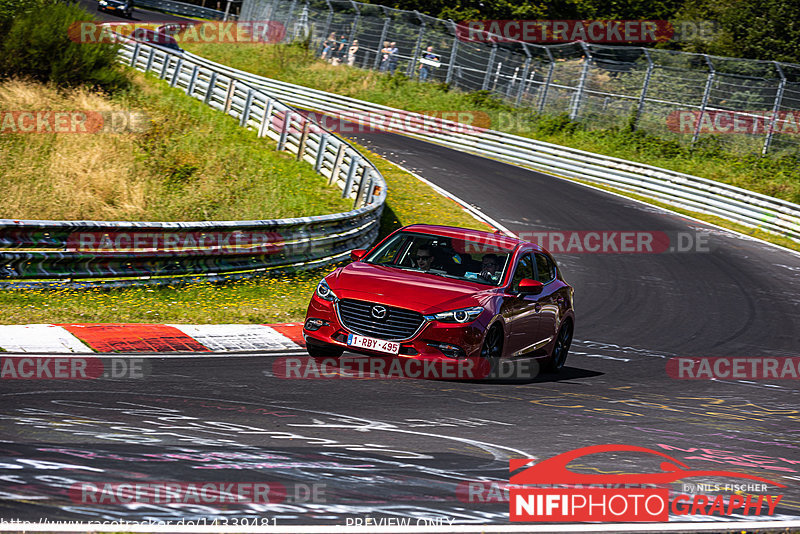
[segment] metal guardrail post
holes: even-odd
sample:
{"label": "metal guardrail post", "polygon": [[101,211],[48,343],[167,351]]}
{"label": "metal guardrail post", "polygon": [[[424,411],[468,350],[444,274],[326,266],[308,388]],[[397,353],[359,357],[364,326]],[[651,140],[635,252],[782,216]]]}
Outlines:
{"label": "metal guardrail post", "polygon": [[246,98],[245,103],[241,115],[240,122],[240,126],[246,127],[247,123],[249,119],[254,93],[253,89],[249,89]]}
{"label": "metal guardrail post", "polygon": [[765,156],[768,152],[771,145],[777,120],[782,102],[786,83],[786,79],[783,70],[777,62],[774,62],[777,70],[781,77],[772,110],[772,115],[769,128],[765,140],[762,150],[762,156]]}
{"label": "metal guardrail post", "polygon": [[377,51],[373,66],[373,69],[379,69],[382,57],[381,51],[383,47],[383,43],[386,39],[391,21],[391,19],[389,16],[385,16],[380,38],[376,47]]}
{"label": "metal guardrail post", "polygon": [[218,76],[216,72],[212,72],[206,89],[206,93],[204,99],[204,103],[207,105],[211,100],[216,85],[217,77]]}
{"label": "metal guardrail post", "polygon": [[266,136],[269,128],[270,123],[272,119],[272,113],[274,102],[272,99],[267,99],[265,103],[264,114],[261,123],[259,127],[258,136],[260,138]]}
{"label": "metal guardrail post", "polygon": [[199,72],[199,66],[195,65],[193,68],[191,77],[188,85],[187,86],[186,93],[188,96],[192,96],[196,83]]}
{"label": "metal guardrail post", "polygon": [[420,28],[418,34],[417,39],[411,61],[408,66],[406,75],[410,78],[414,77],[415,66],[416,66],[420,53],[420,49],[422,45],[422,40],[426,30],[426,24],[424,20],[421,16],[419,12],[415,10],[414,12],[417,16],[420,21]]}
{"label": "metal guardrail post", "polygon": [[228,114],[231,108],[233,98],[235,91],[237,80],[233,79],[229,79],[229,84],[228,89],[225,100],[223,111],[223,113]]}
{"label": "metal guardrail post", "polygon": [[364,193],[368,190],[368,186],[372,183],[372,170],[365,166],[361,177],[356,195],[354,200],[353,209],[356,209],[363,200]]}
{"label": "metal guardrail post", "polygon": [[307,119],[304,122],[302,133],[300,138],[296,160],[299,161],[302,159],[305,152],[311,121]]}
{"label": "metal guardrail post", "polygon": [[139,52],[140,50],[140,44],[137,42],[134,47],[134,49],[132,53],[130,64],[130,66],[135,68],[136,64],[137,64]]}
{"label": "metal guardrail post", "polygon": [[492,47],[487,66],[481,90],[488,91],[489,82],[491,75],[492,68],[494,64],[495,59],[497,50],[497,44],[493,40]]}
{"label": "metal guardrail post", "polygon": [[342,198],[348,198],[351,192],[352,186],[361,158],[356,155],[351,156],[351,160],[346,179],[342,192]]}
{"label": "metal guardrail post", "polygon": [[174,71],[170,84],[171,87],[176,87],[182,69],[183,63],[183,59],[179,58]]}
{"label": "metal guardrail post", "polygon": [[691,142],[691,146],[694,146],[699,137],[703,119],[708,101],[710,96],[711,87],[715,76],[715,70],[713,64],[707,54],[703,54],[709,69],[708,76],[704,90],[700,108],[700,112]]}
{"label": "metal guardrail post", "polygon": [[289,130],[291,123],[293,113],[290,111],[286,111],[284,114],[284,120],[282,126],[280,135],[276,150],[280,151],[284,150]]}
{"label": "metal guardrail post", "polygon": [[144,71],[145,73],[149,72],[152,67],[152,66],[154,59],[155,53],[155,49],[151,48],[149,52],[147,61],[146,66]]}
{"label": "metal guardrail post", "polygon": [[331,175],[328,182],[328,186],[334,184],[338,179],[339,170],[345,153],[346,147],[345,143],[340,143],[336,157],[332,168]]}
{"label": "metal guardrail post", "polygon": [[451,48],[451,53],[447,71],[446,76],[445,83],[449,85],[452,80],[452,76],[457,55],[458,47],[458,41],[459,41],[457,25],[452,19],[447,19],[450,25],[453,32],[453,44]]}
{"label": "metal guardrail post", "polygon": [[552,54],[549,48],[545,48],[546,54],[547,52],[549,62],[548,71],[543,89],[541,95],[538,107],[538,111],[539,113],[543,112],[546,102],[547,96],[552,80],[554,72],[555,64],[555,59]]}
{"label": "metal guardrail post", "polygon": [[653,69],[654,69],[654,64],[647,49],[643,48],[642,50],[648,62],[648,64],[639,99],[637,105],[635,116],[632,124],[630,129],[635,130],[637,126],[643,110],[650,81]]}
{"label": "metal guardrail post", "polygon": [[519,107],[523,95],[530,68],[532,57],[527,45],[528,44],[523,43],[522,46],[526,56],[520,80],[520,84],[517,93],[515,101],[515,105]]}
{"label": "metal guardrail post", "polygon": [[159,77],[162,80],[166,78],[169,66],[171,64],[172,56],[169,54],[165,54],[165,55],[161,70]]}
{"label": "metal guardrail post", "polygon": [[320,139],[316,156],[314,167],[315,172],[321,173],[322,166],[324,161],[324,157],[326,152],[329,134],[327,133],[323,133],[320,135]]}
{"label": "metal guardrail post", "polygon": [[569,117],[571,120],[575,120],[579,113],[585,90],[586,81],[588,74],[588,72],[592,59],[591,53],[586,43],[580,42],[584,52],[584,63],[581,72],[578,85],[571,108]]}

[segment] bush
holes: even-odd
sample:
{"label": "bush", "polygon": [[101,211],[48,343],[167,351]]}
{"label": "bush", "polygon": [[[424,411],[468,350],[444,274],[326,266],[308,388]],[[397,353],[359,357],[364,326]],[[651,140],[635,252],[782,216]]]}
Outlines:
{"label": "bush", "polygon": [[[72,24],[81,21],[94,20],[94,16],[75,4],[67,4],[54,0],[41,0],[36,8],[23,13],[15,18],[8,32],[2,40],[0,52],[0,71],[3,77],[22,77],[44,82],[51,82],[64,87],[86,86],[111,92],[129,87],[130,82],[116,61],[118,45],[81,43],[70,40],[68,32]],[[15,0],[0,0],[9,11],[19,10]]]}

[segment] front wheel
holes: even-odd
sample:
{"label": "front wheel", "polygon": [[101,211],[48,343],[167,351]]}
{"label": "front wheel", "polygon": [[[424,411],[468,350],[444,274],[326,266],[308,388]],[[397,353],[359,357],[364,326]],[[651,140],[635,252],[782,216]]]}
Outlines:
{"label": "front wheel", "polygon": [[566,322],[560,329],[553,351],[552,355],[547,367],[547,370],[551,372],[558,372],[564,367],[572,339],[573,331],[572,322]]}
{"label": "front wheel", "polygon": [[331,345],[322,345],[312,344],[308,343],[306,347],[308,354],[313,358],[331,358],[329,357],[338,358],[344,353],[344,349]]}
{"label": "front wheel", "polygon": [[502,353],[503,341],[502,329],[497,326],[493,326],[486,335],[480,354],[483,361],[486,362],[485,369],[485,376],[482,378],[489,378],[493,376],[499,364]]}

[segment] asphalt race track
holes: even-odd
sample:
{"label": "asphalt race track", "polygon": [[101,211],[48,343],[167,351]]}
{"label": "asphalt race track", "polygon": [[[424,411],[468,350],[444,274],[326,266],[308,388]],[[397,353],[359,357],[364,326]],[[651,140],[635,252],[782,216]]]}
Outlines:
{"label": "asphalt race track", "polygon": [[[0,384],[0,475],[3,479],[0,517],[27,520],[219,520],[220,524],[344,524],[364,519],[409,518],[414,522],[507,523],[508,503],[469,483],[509,480],[509,458],[545,459],[581,447],[608,443],[642,446],[671,455],[694,469],[731,471],[763,477],[786,485],[757,493],[783,496],[773,515],[750,516],[746,519],[800,519],[800,406],[796,380],[678,380],[667,375],[667,361],[676,357],[797,358],[800,339],[800,256],[620,197],[549,176],[395,135],[374,133],[358,140],[460,197],[515,232],[664,232],[683,253],[555,253],[567,280],[576,288],[576,332],[567,366],[560,374],[479,382],[441,380],[287,379],[274,376],[281,354],[226,357],[149,358],[144,379],[67,381],[3,380]],[[157,504],[144,498],[126,503],[85,491],[88,484],[154,483],[266,483],[286,490],[282,502]],[[588,474],[659,473],[659,459],[643,453],[606,454],[569,464],[572,469]],[[722,518],[688,514],[672,520],[718,521]],[[695,489],[676,482],[674,491],[694,494]],[[682,482],[709,482],[709,477]],[[724,520],[745,519],[736,513]]]}

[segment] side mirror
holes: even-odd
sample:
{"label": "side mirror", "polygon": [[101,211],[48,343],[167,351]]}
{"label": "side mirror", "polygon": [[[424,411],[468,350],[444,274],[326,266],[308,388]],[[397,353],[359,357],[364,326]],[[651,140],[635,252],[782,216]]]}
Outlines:
{"label": "side mirror", "polygon": [[366,253],[366,249],[355,249],[350,252],[350,259],[353,261],[358,261],[363,257],[364,257]]}
{"label": "side mirror", "polygon": [[543,285],[541,282],[531,279],[522,279],[519,284],[519,289],[520,295],[535,295],[541,293],[543,289]]}

